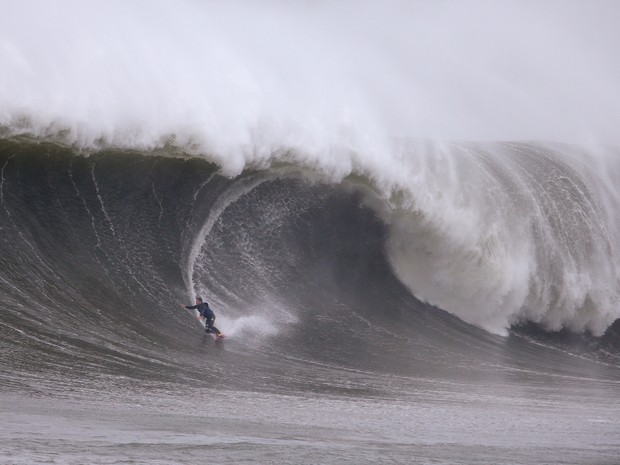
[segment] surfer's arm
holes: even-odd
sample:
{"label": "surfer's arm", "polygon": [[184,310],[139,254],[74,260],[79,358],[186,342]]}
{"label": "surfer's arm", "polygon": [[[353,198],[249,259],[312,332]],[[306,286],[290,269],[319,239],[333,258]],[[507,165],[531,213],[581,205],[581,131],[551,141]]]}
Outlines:
{"label": "surfer's arm", "polygon": [[[194,309],[194,310],[198,308],[198,305],[196,305],[190,306],[181,304],[181,306],[187,309]],[[204,319],[204,317],[199,311],[199,315],[197,317],[198,320],[203,319]]]}

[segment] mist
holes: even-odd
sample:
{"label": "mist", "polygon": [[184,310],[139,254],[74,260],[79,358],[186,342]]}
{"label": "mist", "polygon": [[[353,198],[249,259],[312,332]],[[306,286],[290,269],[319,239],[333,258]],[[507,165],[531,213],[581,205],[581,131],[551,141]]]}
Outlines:
{"label": "mist", "polygon": [[470,1],[406,2],[333,1],[133,2],[26,1],[5,3],[0,21],[0,124],[12,133],[62,134],[72,143],[89,146],[102,141],[114,145],[145,147],[161,145],[163,137],[212,155],[233,173],[248,163],[262,163],[278,151],[296,150],[313,160],[335,150],[381,153],[393,138],[426,138],[444,140],[536,140],[617,143],[620,118],[619,64],[620,36],[616,23],[620,8],[616,2],[517,1],[513,2]]}

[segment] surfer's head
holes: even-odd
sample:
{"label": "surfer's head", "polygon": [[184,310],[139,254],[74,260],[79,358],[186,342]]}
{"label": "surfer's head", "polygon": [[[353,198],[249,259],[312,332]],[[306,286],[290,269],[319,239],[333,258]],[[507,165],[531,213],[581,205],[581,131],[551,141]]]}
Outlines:
{"label": "surfer's head", "polygon": [[204,300],[200,297],[196,297],[195,299],[197,303],[202,303],[203,301]]}

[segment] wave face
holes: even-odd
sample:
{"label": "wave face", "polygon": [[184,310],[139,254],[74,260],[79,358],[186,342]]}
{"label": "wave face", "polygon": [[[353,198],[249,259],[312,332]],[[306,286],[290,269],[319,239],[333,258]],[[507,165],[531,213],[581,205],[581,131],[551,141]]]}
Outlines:
{"label": "wave face", "polygon": [[[568,331],[549,332],[542,329],[572,305],[556,294],[548,311],[528,307],[526,316],[544,315],[542,324],[520,322],[502,337],[466,323],[474,299],[508,279],[504,276],[484,276],[487,289],[468,273],[441,294],[435,280],[440,268],[483,267],[482,258],[495,264],[504,239],[498,230],[480,257],[439,235],[435,237],[420,211],[404,209],[402,194],[394,197],[397,207],[378,194],[368,179],[349,178],[340,183],[326,182],[314,173],[288,165],[229,178],[221,175],[216,165],[197,158],[174,158],[136,152],[104,151],[85,157],[57,144],[4,139],[0,144],[0,291],[2,295],[0,380],[8,425],[0,430],[12,462],[27,462],[52,453],[70,462],[78,450],[64,442],[85,441],[75,462],[109,460],[127,436],[135,439],[122,453],[137,460],[156,459],[140,440],[146,434],[168,459],[180,463],[197,463],[195,430],[216,418],[218,427],[207,426],[226,442],[248,437],[258,448],[253,453],[227,445],[225,462],[287,456],[273,444],[273,436],[295,434],[322,448],[328,448],[334,464],[351,455],[349,442],[381,437],[381,446],[362,446],[354,455],[378,458],[390,444],[406,444],[420,427],[425,441],[455,442],[456,446],[403,446],[390,454],[406,462],[412,453],[429,459],[441,455],[454,462],[473,446],[459,431],[472,421],[488,444],[478,453],[489,459],[501,449],[527,463],[537,463],[540,455],[515,451],[511,441],[515,429],[526,429],[521,405],[532,391],[551,413],[534,416],[554,426],[543,437],[553,442],[558,464],[576,453],[563,439],[567,436],[584,444],[594,440],[612,444],[617,432],[611,416],[620,378],[620,331],[616,322],[601,337]],[[217,312],[217,326],[229,336],[224,342],[212,342],[189,312],[179,307],[200,293]],[[602,260],[612,242],[593,242],[586,251],[573,249],[575,264],[582,272]],[[508,430],[468,409],[482,396],[498,408]],[[579,222],[565,231],[557,249],[572,247],[571,234],[602,234],[600,224]],[[613,446],[603,450],[598,446],[580,451],[576,460],[585,463],[618,456]],[[417,288],[464,310],[451,314],[416,298]],[[591,305],[579,319],[585,323],[603,317],[593,286],[587,289]],[[584,405],[599,423],[558,421]],[[596,193],[571,186],[575,198],[561,197],[572,206],[595,198]],[[564,277],[549,253],[541,260],[555,285]],[[101,449],[87,436],[90,429],[102,432],[113,449]],[[28,433],[22,437],[14,431],[38,431],[50,440],[33,445]],[[604,219],[603,208],[585,202],[582,212]],[[529,290],[528,302],[539,302],[542,284]],[[448,425],[457,411],[462,423],[438,430],[432,424]],[[470,300],[458,296],[473,285],[481,286]],[[529,223],[543,246],[544,226]],[[66,420],[70,422],[49,437],[49,426]],[[537,149],[525,144],[517,150],[524,155]],[[483,312],[474,314],[479,322],[492,317]],[[540,444],[540,436],[523,439],[529,444]],[[448,250],[433,249],[443,241],[451,245]],[[196,402],[208,407],[197,415]],[[185,447],[168,449],[170,440]],[[514,208],[527,208],[525,197]],[[567,173],[566,166],[547,161]],[[312,462],[306,455],[295,463]]]}
{"label": "wave face", "polygon": [[[0,204],[2,211],[2,287],[7,310],[3,315],[16,341],[27,335],[38,341],[55,334],[99,347],[129,337],[141,351],[145,332],[175,338],[186,329],[188,313],[177,310],[179,301],[192,301],[195,295],[207,296],[215,308],[226,309],[220,317],[228,332],[252,340],[294,331],[295,351],[312,351],[320,338],[344,339],[348,346],[376,329],[398,338],[402,331],[420,331],[416,319],[428,320],[431,332],[446,324],[473,337],[491,337],[442,311],[481,328],[511,329],[514,336],[538,328],[560,330],[564,324],[574,331],[588,329],[600,337],[618,317],[616,282],[616,245],[600,194],[566,164],[554,158],[557,154],[527,144],[504,146],[504,157],[494,158],[484,149],[464,148],[460,176],[462,210],[446,216],[448,208],[439,206],[449,192],[442,188],[413,204],[399,192],[387,199],[380,195],[368,179],[349,178],[339,183],[321,181],[317,174],[286,165],[266,171],[250,171],[234,179],[221,176],[215,165],[196,158],[183,159],[116,151],[100,152],[86,158],[55,144],[4,140],[1,153]],[[468,201],[479,196],[484,209],[477,217],[463,219]],[[358,348],[340,356],[355,365]],[[475,239],[480,223],[484,229],[484,243],[476,244]],[[606,336],[605,344],[616,344],[613,327]],[[412,319],[405,330],[401,318]],[[480,185],[483,192],[467,193]],[[494,179],[475,178],[481,174]]]}

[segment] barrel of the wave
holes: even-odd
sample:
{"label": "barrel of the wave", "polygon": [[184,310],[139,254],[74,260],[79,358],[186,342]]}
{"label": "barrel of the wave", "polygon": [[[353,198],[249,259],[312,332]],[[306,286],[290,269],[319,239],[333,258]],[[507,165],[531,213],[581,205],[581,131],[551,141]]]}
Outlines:
{"label": "barrel of the wave", "polygon": [[206,334],[215,334],[216,340],[222,340],[225,336],[218,328],[214,326],[215,319],[215,315],[209,304],[200,297],[195,298],[196,305],[187,305],[181,304],[182,307],[189,310],[193,310],[196,317],[204,326]]}

